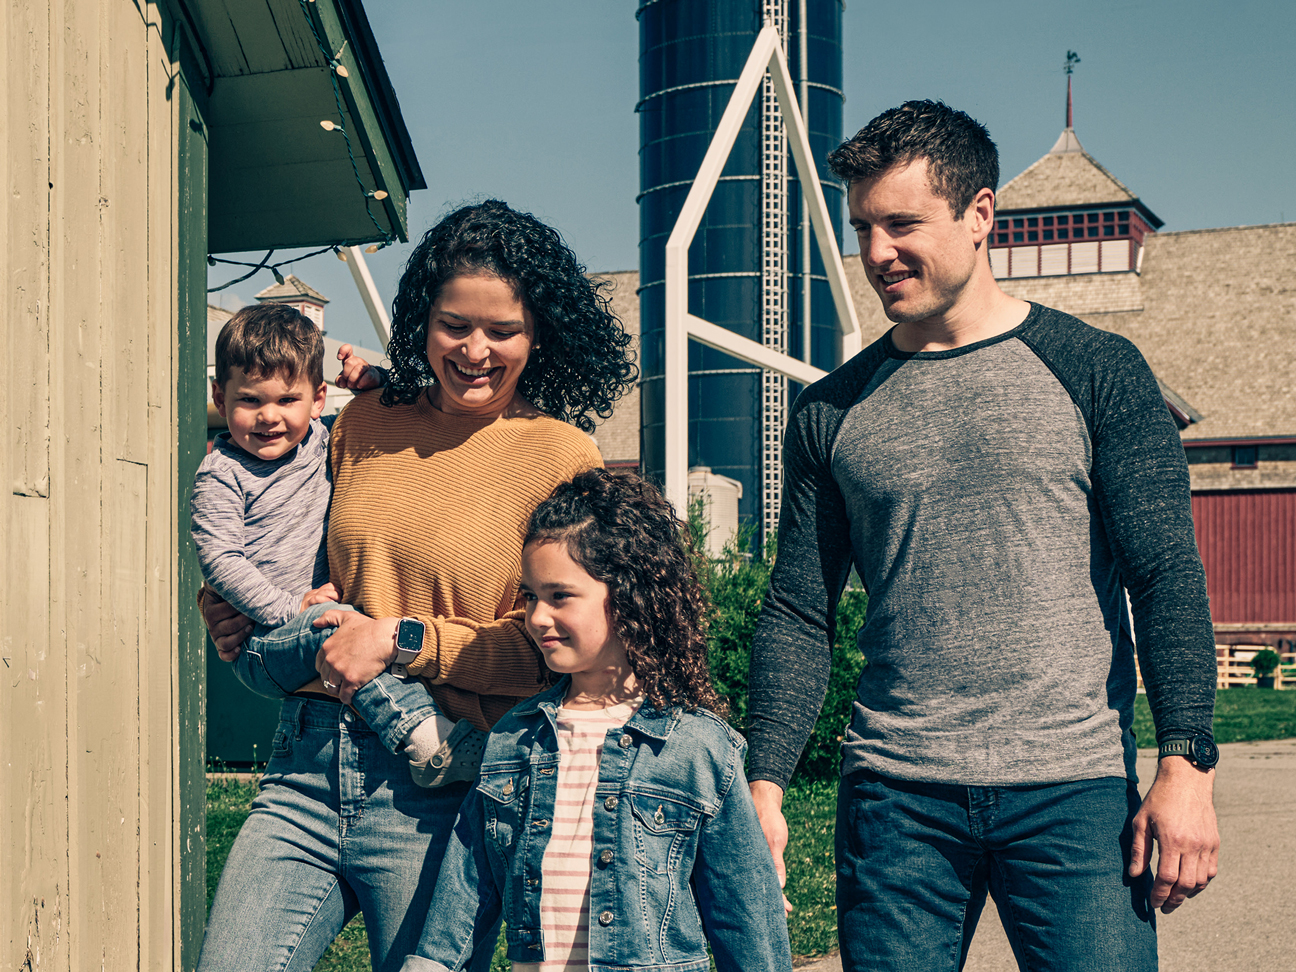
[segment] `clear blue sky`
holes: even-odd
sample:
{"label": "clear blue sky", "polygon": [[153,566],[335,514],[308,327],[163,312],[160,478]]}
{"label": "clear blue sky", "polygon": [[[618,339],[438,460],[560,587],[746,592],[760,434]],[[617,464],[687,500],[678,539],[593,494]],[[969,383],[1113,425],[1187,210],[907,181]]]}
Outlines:
{"label": "clear blue sky", "polygon": [[[845,57],[844,133],[850,135],[880,111],[911,98],[940,98],[984,122],[999,145],[1004,182],[1048,151],[1064,124],[1065,82],[1061,68],[1068,48],[1082,56],[1075,74],[1075,128],[1085,148],[1165,221],[1164,231],[1296,220],[1296,62],[1290,49],[1296,34],[1296,4],[1286,0],[1068,0],[917,0],[901,5],[849,0],[843,17]],[[591,270],[638,269],[637,26],[634,0],[368,0],[364,2],[430,188],[411,196],[410,231],[415,239],[450,207],[495,195],[557,226]],[[325,322],[330,336],[374,347],[377,342],[345,265],[326,254],[290,268],[331,299]],[[389,305],[409,246],[395,246],[367,258],[383,298]],[[274,281],[264,272],[224,293],[231,308]],[[238,275],[218,266],[209,273],[212,286]]]}

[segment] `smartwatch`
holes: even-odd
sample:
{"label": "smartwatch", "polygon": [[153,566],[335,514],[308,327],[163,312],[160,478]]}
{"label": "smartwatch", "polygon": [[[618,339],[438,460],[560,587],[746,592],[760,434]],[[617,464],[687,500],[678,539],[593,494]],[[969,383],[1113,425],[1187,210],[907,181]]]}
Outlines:
{"label": "smartwatch", "polygon": [[1158,748],[1158,758],[1174,755],[1185,756],[1201,769],[1211,769],[1217,764],[1219,757],[1218,747],[1211,737],[1202,735],[1186,738],[1169,740],[1160,744]]}
{"label": "smartwatch", "polygon": [[396,656],[388,669],[394,674],[405,675],[405,666],[416,658],[422,650],[426,628],[425,623],[413,618],[401,618],[395,633]]}

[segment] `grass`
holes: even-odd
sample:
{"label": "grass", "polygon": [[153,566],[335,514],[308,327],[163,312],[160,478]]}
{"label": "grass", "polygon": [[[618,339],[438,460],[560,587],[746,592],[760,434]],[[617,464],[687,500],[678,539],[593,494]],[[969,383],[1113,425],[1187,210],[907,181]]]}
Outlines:
{"label": "grass", "polygon": [[[1296,691],[1282,691],[1264,690],[1251,687],[1237,687],[1218,691],[1216,696],[1214,730],[1216,741],[1220,743],[1255,741],[1290,738],[1296,737]],[[1155,746],[1155,733],[1146,697],[1140,694],[1136,699],[1134,727],[1139,746],[1145,748]]]}
{"label": "grass", "polygon": [[[787,894],[795,909],[788,922],[794,955],[817,955],[836,949],[835,872],[833,862],[833,832],[835,819],[836,783],[824,781],[794,785],[787,794],[784,808],[789,828],[789,844],[785,859],[788,870]],[[1215,731],[1218,742],[1253,741],[1296,737],[1296,691],[1272,691],[1238,687],[1218,692],[1215,713]],[[207,836],[207,887],[209,904],[227,854],[255,796],[256,785],[220,776],[208,783]],[[346,927],[316,967],[317,972],[368,972],[370,965],[363,920],[359,915]],[[1135,731],[1141,746],[1153,745],[1153,726],[1145,695],[1136,697]],[[497,947],[491,972],[508,972],[502,948]]]}

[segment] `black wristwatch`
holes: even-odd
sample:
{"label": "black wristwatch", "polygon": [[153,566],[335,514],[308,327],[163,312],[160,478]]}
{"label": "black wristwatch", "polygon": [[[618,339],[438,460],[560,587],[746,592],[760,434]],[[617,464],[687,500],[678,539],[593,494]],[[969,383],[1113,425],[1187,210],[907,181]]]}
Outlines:
{"label": "black wristwatch", "polygon": [[1211,769],[1217,764],[1219,757],[1219,748],[1211,737],[1204,735],[1198,735],[1192,737],[1168,740],[1159,745],[1158,758],[1175,755],[1186,757],[1201,769]]}
{"label": "black wristwatch", "polygon": [[411,618],[401,618],[395,633],[395,643],[396,655],[388,670],[395,674],[404,675],[405,666],[417,658],[423,647],[426,626],[424,622]]}

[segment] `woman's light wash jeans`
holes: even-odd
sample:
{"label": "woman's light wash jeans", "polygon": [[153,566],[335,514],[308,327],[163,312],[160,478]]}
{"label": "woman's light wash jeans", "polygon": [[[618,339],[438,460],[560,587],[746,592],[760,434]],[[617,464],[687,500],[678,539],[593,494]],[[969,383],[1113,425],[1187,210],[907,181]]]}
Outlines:
{"label": "woman's light wash jeans", "polygon": [[[390,753],[377,736],[346,705],[300,698],[285,699],[259,794],[229,856],[211,909],[199,967],[200,972],[308,972],[356,911],[364,914],[374,972],[394,972],[415,948],[425,922],[442,859],[459,805],[470,787],[466,782],[428,791],[413,783],[406,758]],[[472,969],[482,972],[489,968],[489,953]]]}

